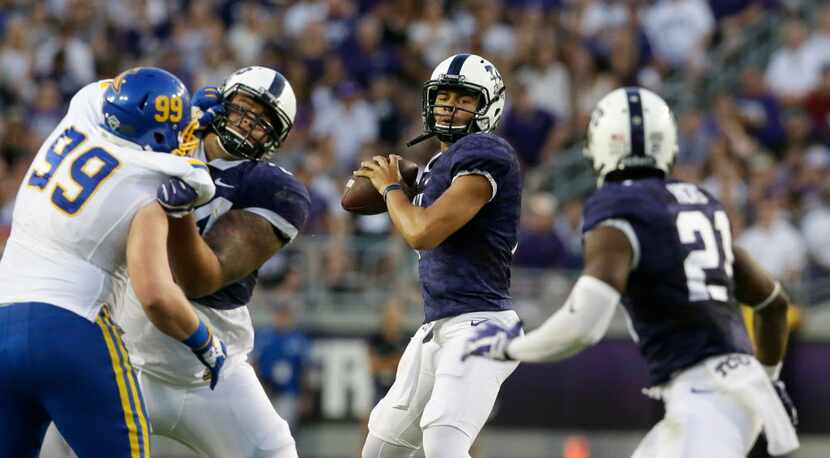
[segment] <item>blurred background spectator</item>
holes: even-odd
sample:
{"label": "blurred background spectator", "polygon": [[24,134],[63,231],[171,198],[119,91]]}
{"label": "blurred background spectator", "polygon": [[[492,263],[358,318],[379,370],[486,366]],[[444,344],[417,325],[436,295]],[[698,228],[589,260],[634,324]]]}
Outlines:
{"label": "blurred background spectator", "polygon": [[787,104],[792,105],[798,104],[805,95],[815,86],[817,78],[816,68],[818,63],[806,42],[808,36],[808,32],[803,22],[797,19],[792,19],[785,25],[784,32],[785,36],[784,46],[775,51],[772,56],[767,71],[766,78],[773,92]]}
{"label": "blurred background spectator", "polygon": [[299,305],[287,303],[273,307],[271,326],[259,328],[256,333],[256,346],[252,360],[277,412],[288,422],[292,429],[296,428],[299,419],[304,409],[307,410],[307,400],[302,397],[306,392],[304,384],[305,380],[305,371],[309,361],[311,343],[303,332],[296,327],[296,316]]}
{"label": "blurred background spectator", "polygon": [[581,252],[573,252],[556,230],[556,219],[558,202],[552,195],[545,193],[539,193],[531,196],[524,205],[522,221],[522,226],[519,233],[517,250],[514,254],[514,265],[518,267],[537,269],[573,269],[580,263],[576,260],[581,257]]}
{"label": "blurred background spectator", "polygon": [[756,220],[753,224],[749,225],[737,241],[737,244],[752,253],[755,259],[775,278],[783,281],[794,282],[798,280],[806,264],[806,250],[803,238],[782,213],[781,197],[772,195],[759,202],[756,212]]}
{"label": "blurred background spectator", "polygon": [[380,330],[369,338],[370,369],[374,385],[376,402],[380,400],[387,392],[394,382],[397,366],[409,341],[409,337],[403,325],[403,313],[401,304],[395,299],[386,304],[383,312]]}

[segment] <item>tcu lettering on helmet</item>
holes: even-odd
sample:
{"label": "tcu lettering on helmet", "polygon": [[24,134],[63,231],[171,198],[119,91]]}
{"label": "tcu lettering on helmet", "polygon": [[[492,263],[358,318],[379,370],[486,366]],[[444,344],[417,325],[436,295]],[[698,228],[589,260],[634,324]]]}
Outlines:
{"label": "tcu lettering on helmet", "polygon": [[[229,76],[220,89],[226,114],[217,117],[212,126],[225,150],[232,155],[248,159],[258,159],[276,152],[292,128],[296,113],[296,97],[290,84],[278,71],[260,66],[252,66],[240,69]],[[236,94],[244,94],[262,105],[266,109],[263,114],[257,115],[235,103],[233,99]],[[247,117],[252,123],[246,134],[229,123],[229,116],[234,112],[239,115],[240,120]],[[256,141],[251,134],[257,126],[267,132],[262,140]]]}
{"label": "tcu lettering on helmet", "polygon": [[150,67],[137,67],[123,72],[112,80],[105,91],[102,112],[104,117],[103,128],[118,137],[138,145],[142,148],[165,153],[171,152],[179,146],[179,136],[190,121],[190,96],[186,87],[177,77],[162,69]]}
{"label": "tcu lettering on helmet", "polygon": [[626,170],[639,169],[652,169],[661,171],[667,176],[678,152],[676,121],[672,112],[664,100],[649,90],[637,87],[615,89],[600,100],[592,113],[587,132],[587,144],[583,154],[591,160],[600,185],[604,182],[609,173]]}
{"label": "tcu lettering on helmet", "polygon": [[[435,135],[444,143],[451,143],[470,133],[477,132],[491,132],[497,128],[502,117],[506,99],[505,87],[501,74],[492,63],[480,56],[473,54],[457,54],[446,59],[435,68],[429,81],[424,84],[422,92],[422,113],[426,133]],[[466,90],[478,94],[480,98],[478,107],[471,122],[465,126],[437,126],[434,112],[438,90],[445,88]]]}

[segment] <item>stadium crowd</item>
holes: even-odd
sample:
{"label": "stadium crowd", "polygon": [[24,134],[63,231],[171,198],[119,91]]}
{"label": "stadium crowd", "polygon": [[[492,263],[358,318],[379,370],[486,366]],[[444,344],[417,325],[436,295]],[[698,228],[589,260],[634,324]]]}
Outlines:
{"label": "stadium crowd", "polygon": [[[525,171],[526,189],[522,234],[515,265],[532,268],[574,268],[579,266],[581,203],[591,186],[578,186],[577,174],[556,172],[581,147],[590,109],[609,90],[622,85],[644,85],[674,101],[681,139],[676,176],[704,184],[728,207],[737,243],[747,246],[772,274],[792,285],[830,275],[830,122],[830,7],[808,0],[402,0],[391,2],[375,0],[177,0],[0,0],[0,242],[7,237],[16,190],[37,148],[64,113],[70,96],[85,84],[137,65],[155,65],[172,71],[192,89],[218,83],[238,67],[257,63],[278,69],[290,80],[300,101],[295,127],[275,160],[302,178],[312,192],[313,210],[303,238],[334,240],[323,249],[321,279],[331,288],[350,289],[345,256],[355,237],[372,242],[392,237],[387,217],[355,217],[340,210],[339,197],[344,182],[361,158],[391,151],[424,163],[436,145],[429,142],[407,149],[402,145],[421,131],[421,84],[440,60],[455,52],[470,51],[489,57],[502,71],[509,92],[509,107],[500,131],[514,145]],[[303,282],[283,255],[271,265],[283,289]],[[385,272],[384,262],[366,268]],[[751,49],[754,60],[739,59]]]}

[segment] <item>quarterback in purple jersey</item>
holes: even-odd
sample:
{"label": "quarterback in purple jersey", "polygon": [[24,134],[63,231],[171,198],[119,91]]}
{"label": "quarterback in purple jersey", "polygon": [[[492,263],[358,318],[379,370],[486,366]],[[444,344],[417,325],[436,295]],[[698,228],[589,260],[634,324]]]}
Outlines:
{"label": "quarterback in purple jersey", "polygon": [[440,149],[419,173],[415,198],[411,202],[401,189],[398,156],[375,157],[354,174],[367,177],[385,198],[392,223],[411,247],[418,251],[420,280],[425,310],[425,322],[410,341],[400,361],[393,386],[371,413],[367,440],[363,449],[363,457],[409,457],[423,445],[426,458],[469,456],[469,450],[492,409],[502,382],[511,374],[517,364],[475,359],[462,364],[460,358],[463,345],[482,322],[493,322],[511,328],[519,321],[509,296],[511,258],[516,245],[521,199],[521,177],[516,154],[507,142],[493,133],[503,114],[506,95],[501,75],[492,63],[474,54],[453,55],[438,65],[423,90],[424,139],[434,135],[440,142]]}
{"label": "quarterback in purple jersey", "polygon": [[[632,334],[649,366],[650,386],[647,393],[664,401],[667,415],[645,437],[632,457],[690,458],[708,456],[736,458],[746,456],[763,427],[771,455],[786,454],[798,447],[795,410],[778,375],[788,336],[786,316],[789,301],[779,286],[745,251],[733,245],[729,219],[720,201],[696,185],[667,178],[678,148],[676,126],[671,110],[659,96],[643,88],[619,88],[601,99],[592,115],[585,154],[592,161],[600,186],[585,204],[583,218],[585,268],[563,307],[537,329],[522,337],[494,323],[484,323],[469,342],[464,353],[505,361],[553,361],[572,355],[597,342],[605,333],[619,302],[630,317]],[[757,348],[754,354],[737,304],[751,304],[755,310]]]}

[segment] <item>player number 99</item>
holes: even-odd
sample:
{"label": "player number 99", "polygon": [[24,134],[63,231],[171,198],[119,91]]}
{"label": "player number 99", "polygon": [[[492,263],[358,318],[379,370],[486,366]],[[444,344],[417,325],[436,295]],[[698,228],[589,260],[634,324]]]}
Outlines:
{"label": "player number 99", "polygon": [[165,121],[177,122],[181,121],[184,112],[181,97],[177,96],[170,97],[166,96],[158,96],[155,100],[155,107],[157,112],[153,118],[158,122],[167,122]]}

